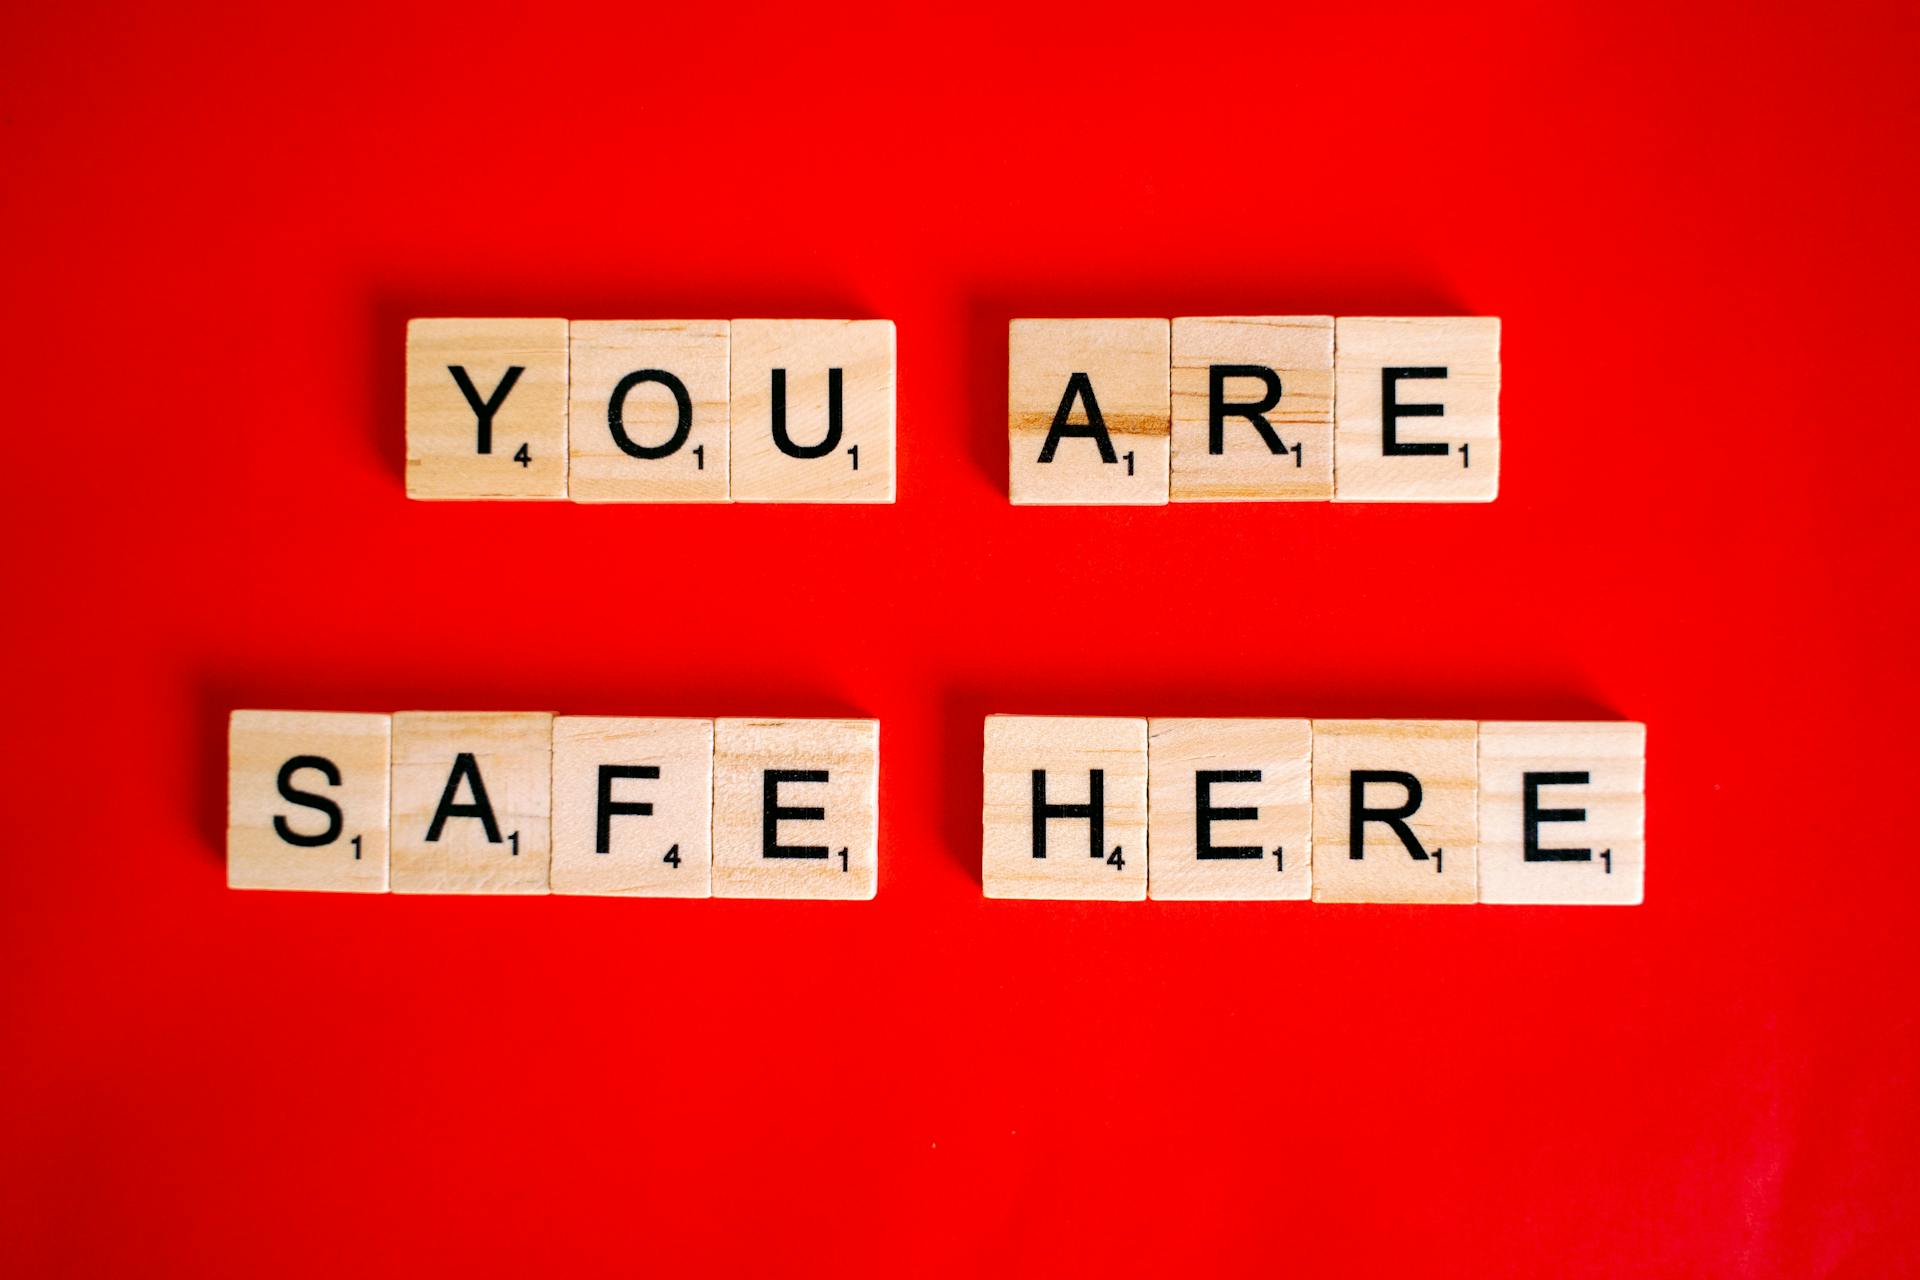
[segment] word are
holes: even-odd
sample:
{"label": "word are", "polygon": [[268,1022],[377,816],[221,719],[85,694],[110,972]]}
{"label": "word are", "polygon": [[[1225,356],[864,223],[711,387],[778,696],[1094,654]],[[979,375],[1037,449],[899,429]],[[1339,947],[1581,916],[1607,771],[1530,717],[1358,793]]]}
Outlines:
{"label": "word are", "polygon": [[1011,500],[1017,504],[1159,504],[1190,501],[1360,501],[1487,502],[1497,496],[1499,464],[1500,321],[1492,317],[1390,318],[1307,316],[1243,316],[1164,319],[1020,319],[1010,324],[1008,416]]}

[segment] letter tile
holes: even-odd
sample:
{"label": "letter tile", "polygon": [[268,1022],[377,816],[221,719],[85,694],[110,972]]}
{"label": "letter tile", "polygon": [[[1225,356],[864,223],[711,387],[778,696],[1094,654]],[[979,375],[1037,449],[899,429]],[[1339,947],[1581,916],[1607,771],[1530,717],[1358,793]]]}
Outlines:
{"label": "letter tile", "polygon": [[1468,721],[1317,720],[1313,721],[1313,898],[1314,902],[1471,903],[1477,899],[1476,723]]}
{"label": "letter tile", "polygon": [[879,723],[875,720],[774,720],[722,719],[715,722],[714,755],[713,890],[717,898],[871,899],[877,890],[878,750]]}
{"label": "letter tile", "polygon": [[229,887],[240,889],[278,889],[378,893],[387,891],[389,880],[388,810],[390,719],[388,715],[235,709],[230,716],[227,850]]}
{"label": "letter tile", "polygon": [[1144,900],[1148,875],[1147,786],[1147,720],[1135,718],[994,716],[985,720],[983,831],[983,890],[988,898]]}
{"label": "letter tile", "polygon": [[397,893],[545,894],[549,892],[552,716],[546,713],[399,712],[392,717],[392,888]]}
{"label": "letter tile", "polygon": [[1153,719],[1148,722],[1149,776],[1149,896],[1166,900],[1306,900],[1311,893],[1311,783],[1312,735],[1305,719]]}
{"label": "letter tile", "polygon": [[1156,505],[1168,502],[1170,430],[1170,322],[1156,319],[1015,319],[1009,328],[1009,496],[1018,505]]}
{"label": "letter tile", "polygon": [[892,503],[895,496],[895,327],[891,320],[790,320],[748,319],[731,322],[732,494],[739,502]]}
{"label": "letter tile", "polygon": [[1336,321],[1335,501],[1486,502],[1497,496],[1499,471],[1500,320],[1493,317],[1400,318],[1341,317]]}
{"label": "letter tile", "polygon": [[1479,726],[1480,902],[1512,904],[1638,904],[1643,900],[1645,725],[1629,722],[1484,722]]}
{"label": "letter tile", "polygon": [[414,499],[564,499],[567,495],[568,324],[564,319],[413,319],[407,337],[406,491]]}
{"label": "letter tile", "polygon": [[1333,496],[1333,361],[1334,321],[1330,316],[1297,317],[1182,317],[1172,321],[1172,501],[1260,501],[1327,500]]}
{"label": "letter tile", "polygon": [[553,721],[553,844],[551,886],[555,894],[707,898],[711,893],[713,724],[711,720],[560,716]]}
{"label": "letter tile", "polygon": [[729,500],[729,323],[724,320],[647,320],[643,321],[574,321],[570,323],[569,497],[580,503],[724,502]]}

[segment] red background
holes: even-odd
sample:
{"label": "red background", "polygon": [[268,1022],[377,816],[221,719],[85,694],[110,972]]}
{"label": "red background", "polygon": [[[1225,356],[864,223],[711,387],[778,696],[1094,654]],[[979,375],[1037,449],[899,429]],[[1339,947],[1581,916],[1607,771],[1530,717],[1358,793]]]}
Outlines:
{"label": "red background", "polygon": [[[390,3],[365,7],[9,5],[0,46],[0,232],[8,442],[6,885],[0,897],[0,1242],[17,1272],[122,1274],[976,1271],[1778,1276],[1916,1273],[1916,1143],[1912,397],[1915,21],[1911,5],[1304,8],[987,13]],[[1637,718],[1650,724],[1647,905],[1634,910],[993,903],[978,888],[981,717],[990,711]],[[233,707],[546,709],[577,713],[872,715],[882,719],[882,888],[871,905],[237,894],[223,888],[224,718]],[[1503,495],[1491,506],[1011,509],[1004,496],[1005,322],[1011,315],[1494,313],[1506,319]],[[899,504],[883,508],[426,505],[402,497],[403,322],[411,314],[890,316],[899,323]]]}

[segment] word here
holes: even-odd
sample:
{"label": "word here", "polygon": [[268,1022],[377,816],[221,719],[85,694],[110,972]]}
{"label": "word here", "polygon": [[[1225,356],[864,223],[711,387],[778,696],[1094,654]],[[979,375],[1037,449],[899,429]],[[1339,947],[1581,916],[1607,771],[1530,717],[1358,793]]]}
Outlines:
{"label": "word here", "polygon": [[983,888],[989,898],[1081,899],[1294,900],[1334,903],[1638,904],[1644,883],[1644,726],[1633,722],[1517,722],[991,716],[984,723]]}

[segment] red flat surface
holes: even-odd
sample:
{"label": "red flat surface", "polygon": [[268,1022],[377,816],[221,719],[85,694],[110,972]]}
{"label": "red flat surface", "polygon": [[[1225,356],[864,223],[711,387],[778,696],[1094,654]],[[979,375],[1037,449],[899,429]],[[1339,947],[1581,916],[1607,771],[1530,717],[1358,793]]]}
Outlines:
{"label": "red flat surface", "polygon": [[[0,1264],[15,1274],[1102,1273],[1881,1276],[1918,1270],[1914,780],[1914,12],[1910,5],[1524,7],[1463,17],[1435,6],[991,14],[445,4],[419,8],[12,5],[0,36],[0,313],[7,372],[5,890],[0,896]],[[1647,905],[1636,910],[983,902],[978,885],[981,719],[995,711],[1637,718],[1650,724]],[[881,894],[871,905],[237,894],[223,888],[224,720],[233,706],[879,716],[883,726]],[[1495,313],[1506,319],[1503,496],[1491,506],[1012,510],[1004,498],[1005,320],[1014,314]],[[889,316],[899,323],[899,505],[880,509],[411,504],[401,494],[403,322],[410,314]]]}

